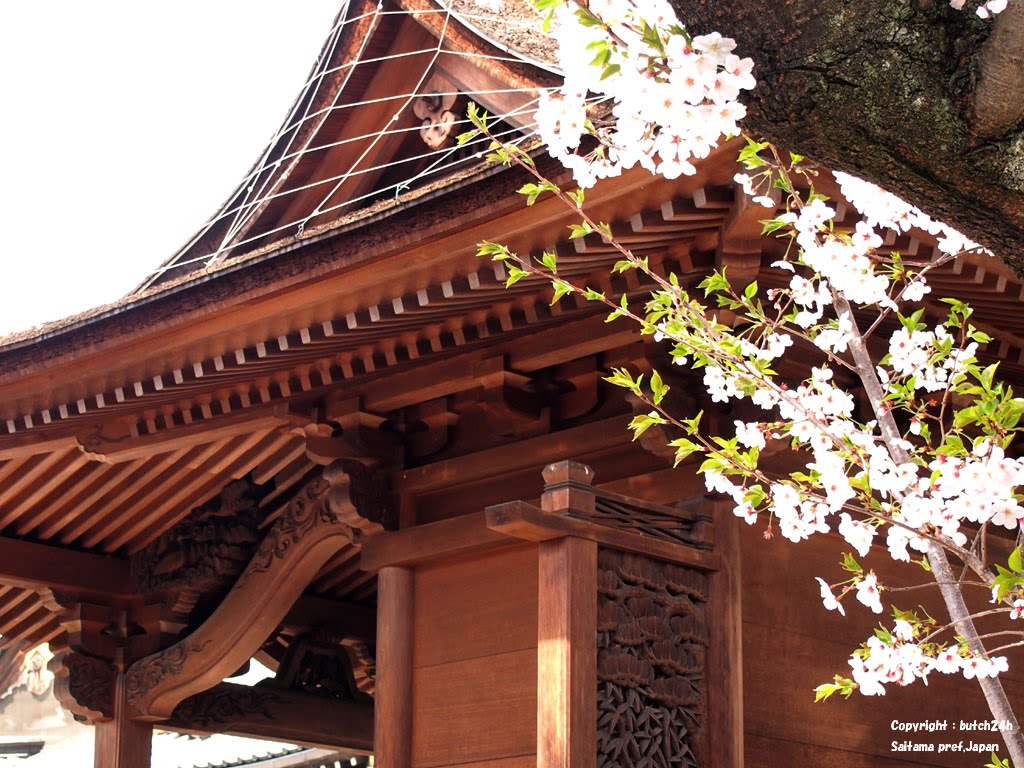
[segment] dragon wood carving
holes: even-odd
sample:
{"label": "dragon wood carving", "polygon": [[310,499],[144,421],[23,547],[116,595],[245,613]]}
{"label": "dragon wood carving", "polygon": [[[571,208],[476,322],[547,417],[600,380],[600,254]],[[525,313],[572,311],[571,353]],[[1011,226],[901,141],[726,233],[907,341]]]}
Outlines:
{"label": "dragon wood carving", "polygon": [[151,720],[168,719],[180,701],[214,686],[247,661],[279,623],[312,578],[332,555],[347,544],[358,544],[365,535],[381,530],[381,524],[368,521],[351,496],[350,475],[342,462],[335,462],[306,484],[284,508],[257,549],[253,559],[215,611],[192,634],[164,650],[136,661],[127,671],[125,682],[128,702],[135,718]]}

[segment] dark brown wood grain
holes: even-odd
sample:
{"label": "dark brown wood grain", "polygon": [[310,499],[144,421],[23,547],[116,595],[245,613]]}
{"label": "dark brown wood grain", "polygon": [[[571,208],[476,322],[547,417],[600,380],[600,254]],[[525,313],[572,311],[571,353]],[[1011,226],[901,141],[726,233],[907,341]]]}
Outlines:
{"label": "dark brown wood grain", "polygon": [[547,768],[594,768],[596,764],[596,719],[597,659],[595,639],[597,628],[597,544],[591,541],[570,536],[539,543],[539,574],[540,586],[538,624],[538,671],[537,736],[538,764]]}
{"label": "dark brown wood grain", "polygon": [[378,663],[374,741],[376,759],[378,763],[396,768],[410,768],[412,764],[412,750],[411,731],[413,719],[412,675],[414,575],[411,569],[399,567],[385,567],[378,574],[377,664]]}

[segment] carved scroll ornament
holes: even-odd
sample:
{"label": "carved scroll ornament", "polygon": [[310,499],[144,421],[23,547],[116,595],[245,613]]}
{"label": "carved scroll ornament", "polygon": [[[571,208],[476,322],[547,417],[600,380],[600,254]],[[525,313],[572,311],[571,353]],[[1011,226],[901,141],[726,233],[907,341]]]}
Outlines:
{"label": "carved scroll ornament", "polygon": [[125,686],[134,718],[153,720],[167,719],[182,700],[214,686],[249,660],[282,619],[319,569],[344,545],[359,542],[364,534],[380,527],[365,520],[349,496],[349,477],[339,462],[324,468],[322,475],[307,483],[280,514],[238,581],[211,616],[194,633],[166,649],[135,662],[126,673]]}
{"label": "carved scroll ornament", "polygon": [[92,723],[111,719],[113,715],[113,697],[117,671],[111,662],[82,653],[66,650],[56,655],[50,662],[50,668],[54,675],[54,694],[63,707],[81,722]]}
{"label": "carved scroll ornament", "polygon": [[188,698],[176,707],[173,714],[176,720],[198,727],[222,726],[229,725],[240,717],[254,714],[269,718],[273,717],[270,705],[281,701],[280,697],[272,691],[254,687],[228,684],[219,686]]}
{"label": "carved scroll ornament", "polygon": [[457,98],[453,93],[440,93],[434,89],[436,85],[432,83],[433,87],[430,92],[418,98],[413,105],[414,114],[422,121],[420,133],[422,140],[432,149],[440,149],[447,143],[452,134],[452,130],[457,119],[452,110]]}

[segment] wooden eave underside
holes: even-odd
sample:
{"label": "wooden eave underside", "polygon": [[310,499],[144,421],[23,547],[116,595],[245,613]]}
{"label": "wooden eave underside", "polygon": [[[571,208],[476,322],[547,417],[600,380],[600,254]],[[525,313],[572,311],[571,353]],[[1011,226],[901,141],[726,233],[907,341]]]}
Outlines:
{"label": "wooden eave underside", "polygon": [[[313,471],[298,427],[326,396],[334,401],[357,398],[362,410],[380,414],[477,387],[473,369],[486,357],[503,356],[509,369],[527,373],[626,344],[632,329],[605,325],[587,303],[567,301],[548,308],[549,288],[529,279],[506,291],[500,266],[473,258],[473,243],[495,232],[522,253],[556,243],[564,273],[601,279],[618,255],[595,236],[574,244],[561,236],[567,217],[548,203],[456,230],[433,234],[425,243],[405,234],[390,252],[375,258],[372,266],[338,270],[315,283],[267,291],[264,300],[211,308],[206,316],[184,320],[172,336],[146,330],[106,340],[105,347],[65,362],[82,370],[101,369],[104,376],[81,383],[81,398],[60,402],[50,388],[47,408],[9,414],[0,434],[0,532],[2,536],[120,557],[137,551],[233,479],[251,475],[258,483],[274,480],[278,489],[266,502],[268,510]],[[721,154],[696,177],[670,185],[629,177],[592,196],[600,213],[631,248],[695,281],[714,265],[736,207],[730,187],[731,165]],[[1021,380],[1024,319],[1017,311],[1023,286],[995,261],[973,257],[939,269],[932,275],[933,296],[958,295],[976,306],[974,321],[997,337],[988,354],[1002,358],[1005,377]],[[6,642],[54,640],[61,631],[31,588],[0,586],[0,630]],[[310,591],[330,598],[364,601],[374,597],[375,579],[359,569],[358,551],[347,546],[321,570]],[[430,465],[404,475],[402,493],[430,493],[450,472],[443,462],[433,474]],[[925,240],[902,235],[888,246],[924,261],[932,257]],[[3,386],[8,392],[61,378],[61,365]],[[603,289],[642,295],[645,287],[631,275]],[[156,373],[133,381],[123,361],[142,355],[133,365]],[[761,243],[763,265],[779,256],[779,242]],[[81,450],[97,437],[102,460]],[[180,365],[166,368],[170,349]]]}

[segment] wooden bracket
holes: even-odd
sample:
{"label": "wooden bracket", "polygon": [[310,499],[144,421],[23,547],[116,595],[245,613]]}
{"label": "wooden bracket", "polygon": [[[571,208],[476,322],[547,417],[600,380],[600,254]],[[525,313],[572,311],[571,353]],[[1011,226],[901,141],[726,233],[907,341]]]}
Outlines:
{"label": "wooden bracket", "polygon": [[410,443],[412,454],[416,459],[422,459],[438,453],[448,445],[452,428],[460,420],[458,415],[449,408],[449,397],[441,397],[408,408],[406,412],[408,429],[407,435]]}
{"label": "wooden bracket", "polygon": [[[762,232],[761,220],[770,219],[775,215],[774,210],[753,202],[739,185],[734,185],[734,202],[720,230],[719,244],[716,250],[716,269],[726,270],[726,275],[735,289],[739,291],[756,278],[761,266]],[[779,200],[778,190],[772,190],[773,199]]]}
{"label": "wooden bracket", "polygon": [[311,461],[324,466],[340,460],[358,461],[364,464],[392,466],[398,464],[402,455],[401,441],[397,433],[384,429],[388,423],[385,417],[364,411],[358,398],[327,402],[323,421],[296,428],[293,433],[305,438],[307,454]]}
{"label": "wooden bracket", "polygon": [[100,604],[81,600],[67,594],[45,589],[39,592],[44,607],[55,613],[67,636],[67,647],[56,654],[49,665],[55,677],[54,690],[58,701],[80,721],[94,723],[110,720],[115,716],[115,685],[118,675],[132,658],[137,658],[156,649],[167,634],[181,629],[182,625],[165,621],[163,605],[128,603],[121,605]]}
{"label": "wooden bracket", "polygon": [[319,570],[343,545],[360,544],[364,537],[382,530],[383,526],[366,518],[353,498],[353,479],[340,462],[325,467],[321,475],[308,483],[281,512],[238,581],[210,617],[188,637],[159,652],[133,663],[126,673],[125,682],[132,718],[147,720],[167,719],[181,700],[212,687],[241,667],[257,650],[283,618]]}

